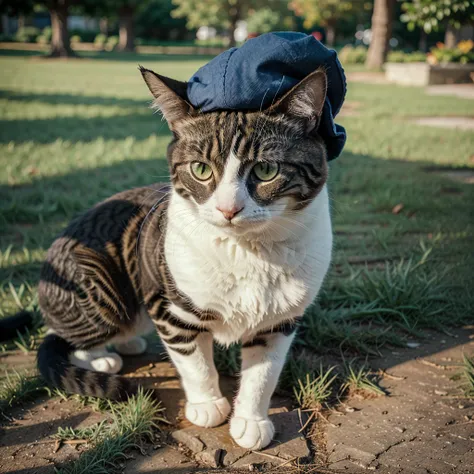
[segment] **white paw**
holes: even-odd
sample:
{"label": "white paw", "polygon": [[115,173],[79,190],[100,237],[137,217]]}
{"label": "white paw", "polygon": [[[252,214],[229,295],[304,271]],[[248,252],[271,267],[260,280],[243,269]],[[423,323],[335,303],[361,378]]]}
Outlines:
{"label": "white paw", "polygon": [[111,374],[115,374],[119,372],[122,368],[123,364],[122,358],[118,354],[110,353],[108,355],[91,360],[90,363],[92,369],[98,372],[102,372]]}
{"label": "white paw", "polygon": [[195,425],[208,428],[217,426],[221,424],[225,421],[231,410],[231,406],[226,398],[222,397],[223,398],[214,399],[207,402],[199,403],[186,403],[185,410],[185,415],[187,419]]}
{"label": "white paw", "polygon": [[143,338],[138,336],[131,339],[124,343],[120,343],[114,344],[114,347],[117,352],[123,355],[138,355],[142,354],[146,351],[147,347],[147,341]]}
{"label": "white paw", "polygon": [[268,418],[260,420],[249,419],[240,417],[233,417],[230,422],[230,433],[232,437],[239,446],[251,450],[260,450],[269,445],[272,440],[275,433],[274,425]]}

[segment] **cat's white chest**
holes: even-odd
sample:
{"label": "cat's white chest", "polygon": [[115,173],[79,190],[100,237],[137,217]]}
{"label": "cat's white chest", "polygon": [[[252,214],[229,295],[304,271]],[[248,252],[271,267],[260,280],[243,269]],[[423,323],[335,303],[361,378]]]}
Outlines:
{"label": "cat's white chest", "polygon": [[222,235],[203,232],[193,235],[172,225],[168,227],[165,249],[167,262],[178,289],[189,297],[198,308],[217,311],[222,317],[224,322],[213,325],[212,330],[214,337],[224,343],[234,342],[258,329],[281,321],[300,316],[317,295],[330,263],[332,240],[329,214],[327,204],[319,222],[299,239],[284,242],[254,243]]}

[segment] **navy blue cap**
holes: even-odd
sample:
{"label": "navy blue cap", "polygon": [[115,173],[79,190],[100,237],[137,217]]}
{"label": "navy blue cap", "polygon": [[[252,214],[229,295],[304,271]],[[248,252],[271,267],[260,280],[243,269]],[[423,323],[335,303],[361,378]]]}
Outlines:
{"label": "navy blue cap", "polygon": [[342,151],[346,138],[345,128],[333,122],[342,106],[346,92],[346,81],[343,69],[334,50],[330,50],[312,36],[295,32],[279,32],[265,34],[247,41],[239,48],[232,48],[220,54],[198,70],[188,82],[187,91],[188,99],[193,106],[204,112],[219,110],[263,110],[274,103],[306,76],[321,66],[325,69],[328,81],[327,95],[318,131],[326,144],[329,160],[336,158]]}

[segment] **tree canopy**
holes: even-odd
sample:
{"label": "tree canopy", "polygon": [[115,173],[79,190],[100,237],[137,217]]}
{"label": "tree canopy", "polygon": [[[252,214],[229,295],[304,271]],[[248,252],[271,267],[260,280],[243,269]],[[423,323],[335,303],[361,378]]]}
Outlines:
{"label": "tree canopy", "polygon": [[422,28],[427,33],[438,30],[440,26],[444,27],[448,25],[458,29],[463,25],[468,23],[474,21],[474,3],[470,0],[413,0],[415,1],[403,3],[402,7],[405,13],[401,15],[401,20],[407,23],[410,30],[412,30],[417,26]]}

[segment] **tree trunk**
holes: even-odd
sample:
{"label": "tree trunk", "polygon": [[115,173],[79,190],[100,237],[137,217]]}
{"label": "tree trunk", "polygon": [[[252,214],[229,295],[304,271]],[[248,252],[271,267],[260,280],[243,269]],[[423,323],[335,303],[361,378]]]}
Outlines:
{"label": "tree trunk", "polygon": [[326,33],[326,44],[331,47],[333,47],[335,43],[336,30],[335,27],[335,22],[328,22],[328,23],[325,29]]}
{"label": "tree trunk", "polygon": [[23,14],[19,14],[21,15],[18,15],[17,26],[18,30],[23,29],[25,26],[26,21],[25,20],[25,16]]}
{"label": "tree trunk", "polygon": [[375,0],[372,18],[372,36],[367,56],[366,67],[372,69],[378,69],[382,67],[386,59],[389,47],[389,42],[392,32],[394,4],[394,0]]}
{"label": "tree trunk", "polygon": [[455,48],[457,44],[459,41],[459,30],[455,29],[452,25],[448,25],[445,34],[445,38],[444,42],[446,48]]}
{"label": "tree trunk", "polygon": [[134,11],[133,7],[127,6],[121,8],[119,12],[119,42],[118,49],[121,51],[125,51],[130,52],[134,51],[135,47],[134,43],[135,39],[134,32]]}
{"label": "tree trunk", "polygon": [[100,19],[99,25],[100,33],[106,36],[108,35],[108,18],[104,17]]}
{"label": "tree trunk", "polygon": [[49,53],[49,57],[75,57],[76,55],[71,48],[69,34],[67,26],[68,12],[69,5],[67,0],[55,0],[50,6],[51,25],[52,29],[51,48]]}
{"label": "tree trunk", "polygon": [[424,30],[423,27],[420,32],[420,36],[419,40],[418,49],[423,52],[427,52],[427,34]]}
{"label": "tree trunk", "polygon": [[236,42],[235,38],[234,33],[237,27],[237,23],[241,20],[241,12],[240,8],[241,6],[238,1],[236,4],[231,6],[229,10],[229,19],[230,23],[228,31],[229,39],[229,47],[236,47]]}

